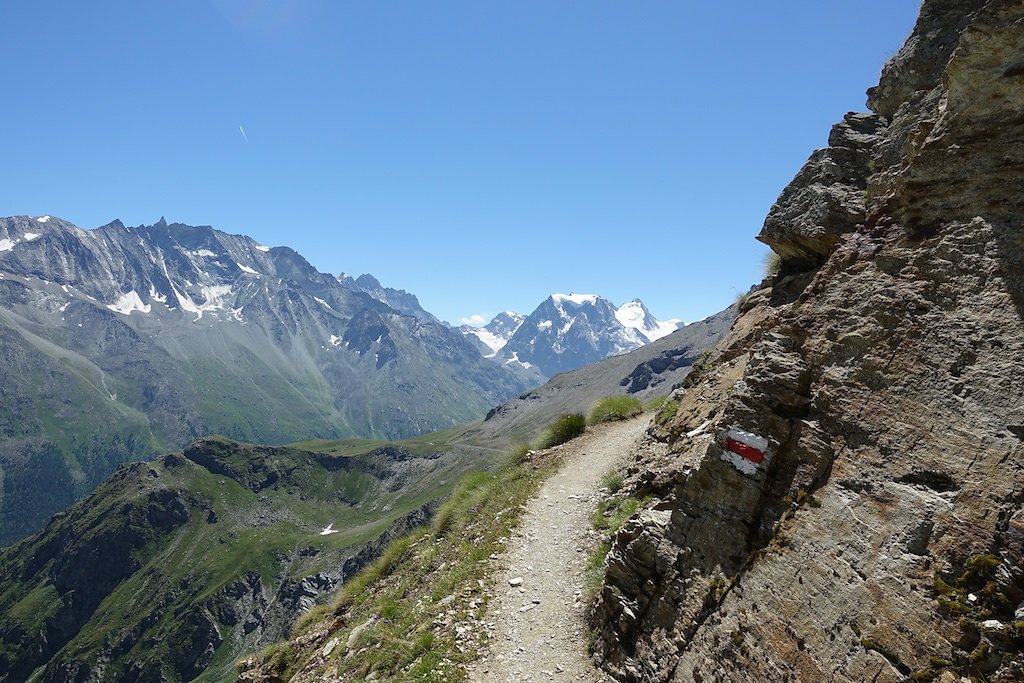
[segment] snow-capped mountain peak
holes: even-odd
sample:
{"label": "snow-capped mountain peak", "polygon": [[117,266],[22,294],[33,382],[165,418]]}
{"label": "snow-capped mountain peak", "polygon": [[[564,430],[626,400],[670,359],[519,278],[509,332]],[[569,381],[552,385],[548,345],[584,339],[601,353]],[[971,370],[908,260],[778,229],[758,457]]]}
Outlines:
{"label": "snow-capped mountain peak", "polygon": [[638,298],[618,307],[609,300],[594,294],[553,293],[527,317],[509,312],[500,314],[484,327],[463,326],[461,330],[477,343],[482,354],[504,364],[539,373],[546,377],[637,348],[674,331],[679,321],[659,322]]}
{"label": "snow-capped mountain peak", "polygon": [[581,294],[571,293],[569,294],[555,293],[550,297],[553,302],[557,304],[568,303],[574,304],[578,306],[588,304],[596,304],[601,297],[590,294]]}
{"label": "snow-capped mountain peak", "polygon": [[675,319],[664,321],[657,321],[640,299],[635,299],[624,304],[617,309],[615,315],[616,319],[625,327],[638,330],[649,341],[653,341],[674,332],[679,327],[680,319]]}
{"label": "snow-capped mountain peak", "polygon": [[493,357],[500,351],[525,320],[525,316],[511,311],[504,311],[496,316],[488,323],[482,327],[464,326],[460,328],[463,333],[475,338],[487,349],[481,348],[481,353],[486,357]]}

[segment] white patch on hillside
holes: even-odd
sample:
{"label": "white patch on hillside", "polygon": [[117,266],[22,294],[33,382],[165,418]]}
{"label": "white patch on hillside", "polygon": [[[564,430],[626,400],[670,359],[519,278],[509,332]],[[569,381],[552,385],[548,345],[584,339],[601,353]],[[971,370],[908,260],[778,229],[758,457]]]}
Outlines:
{"label": "white patch on hillside", "polygon": [[589,294],[577,294],[575,293],[567,294],[556,293],[552,294],[552,298],[555,303],[569,302],[577,305],[594,304],[598,301],[598,296]]}
{"label": "white patch on hillside", "polygon": [[143,313],[149,313],[151,309],[150,305],[144,304],[136,291],[133,290],[127,293],[123,293],[114,304],[107,305],[106,307],[111,310],[124,315],[129,315],[134,311],[139,311]]}
{"label": "white patch on hillside", "polygon": [[191,251],[186,251],[185,253],[191,256],[202,257],[208,258],[217,256],[217,254],[211,250],[202,248],[197,250]]}
{"label": "white patch on hillside", "polygon": [[202,305],[197,304],[188,296],[177,290],[171,283],[172,291],[177,299],[182,310],[196,314],[196,320],[201,319],[204,313],[227,309],[227,299],[233,292],[232,288],[228,285],[203,286],[200,291],[205,301]]}
{"label": "white patch on hillside", "polygon": [[508,365],[514,363],[516,363],[527,370],[533,366],[529,362],[521,361],[518,357],[518,353],[513,351],[512,358],[506,361],[505,364]]}
{"label": "white patch on hillside", "polygon": [[259,272],[245,265],[238,263],[235,264],[239,269],[248,274],[255,275],[259,276]]}
{"label": "white patch on hillside", "polygon": [[331,346],[335,347],[339,347],[341,344],[341,338],[337,336],[332,334],[329,338],[328,342]]}
{"label": "white patch on hillside", "polygon": [[335,530],[331,527],[333,527],[333,522],[321,531],[319,535],[324,536],[330,535],[335,533],[339,533],[339,530]]}
{"label": "white patch on hillside", "polygon": [[624,304],[616,310],[615,315],[616,318],[624,327],[645,330],[645,317],[646,313],[643,307],[639,302],[634,300]]}
{"label": "white patch on hillside", "polygon": [[655,321],[655,325],[650,325],[645,321],[648,314],[641,303],[635,300],[624,304],[616,310],[615,317],[624,327],[638,331],[650,342],[672,333],[678,328],[679,320],[675,319],[667,321]]}
{"label": "white patch on hillside", "polygon": [[149,297],[151,300],[166,304],[167,298],[165,295],[161,295],[154,289],[156,288],[151,285],[149,293]]}
{"label": "white patch on hillside", "polygon": [[318,297],[312,297],[319,303],[323,306],[329,310],[334,311],[334,310],[327,301],[324,300]]}
{"label": "white patch on hillside", "polygon": [[47,223],[51,218],[52,217],[48,215],[44,215],[36,218],[36,221],[42,223]]}
{"label": "white patch on hillside", "polygon": [[657,326],[654,329],[646,331],[645,334],[653,341],[659,339],[672,333],[679,329],[679,325],[682,321],[679,319],[671,319],[666,321],[659,321]]}
{"label": "white patch on hillside", "polygon": [[262,245],[258,244],[254,247],[258,250],[262,252],[268,252],[270,251],[270,247],[269,247]]}
{"label": "white patch on hillside", "polygon": [[553,325],[552,321],[546,320],[541,322],[537,325],[537,329],[541,331],[545,330],[550,329]]}
{"label": "white patch on hillside", "polygon": [[13,241],[7,238],[3,238],[5,239],[0,239],[0,252],[9,251],[13,249],[17,241]]}
{"label": "white patch on hillside", "polygon": [[23,236],[23,240],[26,242],[34,241],[42,236],[40,233],[26,232]]}
{"label": "white patch on hillside", "polygon": [[483,328],[478,329],[470,330],[468,333],[475,336],[493,352],[485,357],[492,357],[505,346],[508,340],[501,337]]}

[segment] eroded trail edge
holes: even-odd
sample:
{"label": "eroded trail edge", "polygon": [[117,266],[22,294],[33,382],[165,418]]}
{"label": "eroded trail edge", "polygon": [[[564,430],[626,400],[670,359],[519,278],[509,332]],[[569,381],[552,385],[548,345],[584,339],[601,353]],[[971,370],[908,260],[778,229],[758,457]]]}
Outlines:
{"label": "eroded trail edge", "polygon": [[501,569],[495,574],[494,594],[484,623],[490,631],[491,645],[470,672],[470,680],[480,683],[555,679],[602,682],[611,680],[590,662],[587,652],[587,628],[584,622],[584,574],[588,555],[600,540],[591,525],[591,516],[601,496],[603,474],[621,467],[650,422],[649,414],[626,421],[596,426],[583,436],[562,446],[562,468],[546,481],[537,496],[527,504],[520,526],[509,542],[509,549],[499,560]]}

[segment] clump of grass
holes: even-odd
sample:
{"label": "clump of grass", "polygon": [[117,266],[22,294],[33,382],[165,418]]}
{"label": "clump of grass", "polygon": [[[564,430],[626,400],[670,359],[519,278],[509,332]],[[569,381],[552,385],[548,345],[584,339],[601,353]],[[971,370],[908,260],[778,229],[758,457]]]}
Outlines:
{"label": "clump of grass", "polygon": [[528,444],[520,444],[519,445],[513,446],[510,452],[509,461],[513,464],[522,464],[528,462],[531,450]]}
{"label": "clump of grass", "polygon": [[588,599],[596,595],[603,583],[605,570],[605,560],[611,549],[611,541],[606,539],[593,549],[588,558],[584,574],[584,586]]}
{"label": "clump of grass", "polygon": [[601,399],[595,404],[590,413],[589,421],[592,425],[604,422],[622,420],[638,415],[643,412],[643,405],[640,400],[632,396],[609,396]]}
{"label": "clump of grass", "polygon": [[780,255],[774,251],[770,251],[765,255],[763,263],[765,277],[775,277],[781,272],[783,263]]}
{"label": "clump of grass", "polygon": [[640,501],[635,497],[611,497],[599,503],[592,516],[592,523],[594,528],[599,531],[605,531],[610,535],[615,534],[632,515],[636,513],[640,506]]}
{"label": "clump of grass", "polygon": [[586,428],[586,417],[580,413],[572,414],[564,414],[557,418],[547,429],[539,444],[539,448],[548,448],[565,443],[583,434]]}
{"label": "clump of grass", "polygon": [[678,410],[679,402],[677,399],[671,399],[665,401],[655,418],[655,422],[660,426],[665,426],[674,418]]}
{"label": "clump of grass", "polygon": [[712,370],[712,361],[711,363],[712,351],[709,349],[705,349],[700,356],[691,366],[689,371],[683,380],[683,387],[688,388],[695,386],[702,377]]}
{"label": "clump of grass", "polygon": [[610,493],[615,494],[623,488],[624,484],[622,476],[617,472],[613,470],[610,470],[602,476],[601,482],[604,487],[608,489]]}
{"label": "clump of grass", "polygon": [[645,402],[643,406],[645,411],[659,411],[665,404],[668,398],[667,396],[659,396]]}
{"label": "clump of grass", "polygon": [[280,642],[269,645],[256,656],[262,661],[264,670],[271,672],[280,680],[289,680],[297,670],[298,659],[297,654],[289,642]]}

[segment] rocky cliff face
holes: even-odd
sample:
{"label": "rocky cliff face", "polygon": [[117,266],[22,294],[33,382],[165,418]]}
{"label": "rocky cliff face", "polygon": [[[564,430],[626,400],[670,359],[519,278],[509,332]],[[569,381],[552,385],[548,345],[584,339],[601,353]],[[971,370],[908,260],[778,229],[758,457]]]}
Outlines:
{"label": "rocky cliff face", "polygon": [[607,670],[625,681],[793,681],[1024,680],[1024,452],[1024,263],[1024,2],[1003,0],[957,2],[926,0],[914,33],[868,95],[873,114],[850,114],[833,131],[829,148],[815,153],[772,209],[760,238],[783,257],[783,272],[750,296],[739,319],[691,387],[675,393],[676,413],[652,428],[650,444],[629,475],[631,490],[654,501],[616,537],[595,614],[597,654]]}

